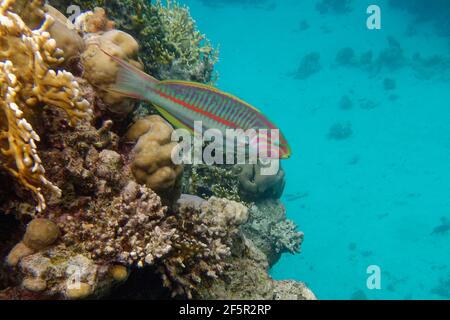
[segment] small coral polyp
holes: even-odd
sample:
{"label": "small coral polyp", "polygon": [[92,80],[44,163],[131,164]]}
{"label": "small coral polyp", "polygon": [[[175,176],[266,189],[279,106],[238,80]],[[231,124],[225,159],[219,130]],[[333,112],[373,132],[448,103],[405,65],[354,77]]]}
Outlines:
{"label": "small coral polyp", "polygon": [[63,109],[68,115],[71,123],[74,124],[80,120],[88,118],[90,111],[89,103],[80,96],[80,89],[72,74],[65,71],[54,71],[51,66],[55,66],[63,62],[62,51],[56,48],[56,43],[47,32],[54,20],[43,12],[43,1],[32,1],[32,7],[37,8],[36,16],[42,16],[42,23],[39,29],[31,30],[18,14],[12,11],[12,6],[16,4],[16,0],[5,0],[0,3],[0,35],[2,39],[0,43],[0,83],[1,87],[0,98],[0,109],[3,113],[0,117],[0,144],[1,150],[0,165],[28,190],[34,194],[38,202],[36,208],[39,213],[47,207],[42,188],[46,188],[59,196],[60,189],[45,178],[45,171],[37,151],[37,143],[40,139],[30,123],[25,118],[25,114],[30,108],[41,107],[46,104]]}

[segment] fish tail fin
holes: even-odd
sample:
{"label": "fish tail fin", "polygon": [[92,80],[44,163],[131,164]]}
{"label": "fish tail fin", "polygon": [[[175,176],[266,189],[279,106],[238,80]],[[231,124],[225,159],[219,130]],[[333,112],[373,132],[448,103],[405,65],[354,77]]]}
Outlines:
{"label": "fish tail fin", "polygon": [[110,91],[129,97],[141,100],[146,100],[146,95],[150,90],[154,90],[160,81],[142,71],[129,63],[121,59],[110,54],[101,48],[102,51],[114,61],[116,62],[119,68],[117,76],[116,81],[113,85],[103,89]]}

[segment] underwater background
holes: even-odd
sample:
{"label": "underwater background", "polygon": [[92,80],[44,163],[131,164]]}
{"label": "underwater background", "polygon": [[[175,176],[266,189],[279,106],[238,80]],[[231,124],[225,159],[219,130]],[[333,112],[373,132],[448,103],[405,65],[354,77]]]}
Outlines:
{"label": "underwater background", "polygon": [[[282,200],[286,206],[288,218],[293,219],[306,234],[300,255],[285,254],[270,272],[275,279],[296,279],[304,281],[320,299],[450,299],[449,241],[450,217],[450,132],[449,128],[450,74],[450,2],[444,0],[420,1],[398,1],[256,0],[237,1],[223,0],[184,0],[199,27],[215,45],[220,44],[220,61],[216,67],[220,75],[218,85],[220,89],[236,94],[259,108],[279,125],[289,140],[294,156],[282,162],[288,180]],[[382,30],[369,30],[366,26],[366,8],[373,3],[381,7]],[[367,269],[371,264],[381,267],[381,290],[369,290],[366,285]]]}

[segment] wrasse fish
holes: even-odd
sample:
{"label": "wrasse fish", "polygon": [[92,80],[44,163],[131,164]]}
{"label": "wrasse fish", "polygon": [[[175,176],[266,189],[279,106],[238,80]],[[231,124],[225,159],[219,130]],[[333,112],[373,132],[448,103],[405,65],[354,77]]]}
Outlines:
{"label": "wrasse fish", "polygon": [[[181,81],[160,81],[131,65],[119,58],[113,56],[105,51],[102,51],[119,65],[119,71],[115,85],[108,89],[122,95],[141,100],[145,100],[153,104],[161,115],[176,128],[184,128],[193,133],[194,121],[202,121],[202,125],[207,129],[218,129],[223,132],[227,129],[241,129],[245,131],[249,129],[278,129],[268,118],[257,109],[236,97],[210,86],[193,82]],[[291,150],[284,136],[279,131],[279,142],[276,146],[275,157],[283,159],[291,157]],[[274,145],[270,143],[270,138],[268,133],[265,138],[260,136],[251,138],[250,144],[257,142],[260,148],[274,149]]]}

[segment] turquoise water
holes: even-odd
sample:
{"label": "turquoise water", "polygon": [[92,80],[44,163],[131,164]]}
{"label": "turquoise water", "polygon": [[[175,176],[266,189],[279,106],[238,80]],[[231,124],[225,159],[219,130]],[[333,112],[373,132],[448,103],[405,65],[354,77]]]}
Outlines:
{"label": "turquoise water", "polygon": [[[270,272],[275,279],[294,279],[305,281],[320,299],[437,299],[450,298],[450,232],[446,232],[446,217],[450,218],[450,89],[450,58],[449,23],[432,15],[443,11],[431,8],[425,17],[431,21],[417,21],[417,15],[428,8],[426,3],[407,12],[389,5],[387,1],[352,1],[353,11],[320,13],[315,6],[320,0],[247,1],[243,6],[239,1],[185,0],[200,28],[215,44],[220,44],[219,87],[243,98],[259,108],[278,124],[289,140],[293,150],[293,157],[282,162],[287,174],[287,184],[283,199],[289,218],[294,220],[305,234],[301,255],[284,255]],[[382,30],[368,30],[366,26],[368,4],[379,4],[382,15]],[[378,265],[381,269],[381,290],[369,290],[366,285],[368,265]],[[360,55],[371,50],[375,61],[370,66],[360,62]],[[312,53],[319,63],[310,62],[298,73],[303,58]],[[450,13],[450,2],[440,4]],[[341,52],[341,60],[336,60],[337,52]],[[442,232],[432,232],[441,225]],[[339,51],[347,46],[353,50]]]}

